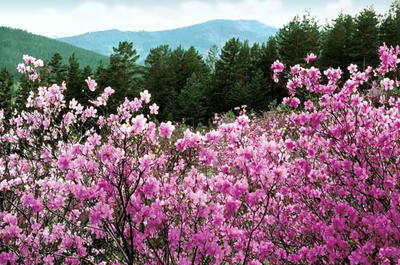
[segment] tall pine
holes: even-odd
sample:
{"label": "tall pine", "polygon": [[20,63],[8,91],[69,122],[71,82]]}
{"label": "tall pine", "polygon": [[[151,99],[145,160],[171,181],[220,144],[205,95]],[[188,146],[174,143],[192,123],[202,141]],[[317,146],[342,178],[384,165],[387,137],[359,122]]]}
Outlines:
{"label": "tall pine", "polygon": [[351,56],[352,62],[358,65],[362,69],[370,65],[375,67],[378,63],[378,58],[377,51],[379,44],[379,21],[378,16],[373,8],[369,7],[364,9],[356,16],[355,21],[355,28],[351,44],[352,49]]}
{"label": "tall pine", "polygon": [[287,24],[282,27],[278,32],[276,36],[276,40],[278,45],[279,53],[282,60],[288,65],[294,65],[299,63],[303,63],[305,58],[307,54],[312,52],[318,55],[319,49],[319,39],[320,35],[319,28],[314,18],[310,17],[307,13],[301,18],[297,16]]}
{"label": "tall pine", "polygon": [[69,58],[68,62],[69,62],[67,73],[67,79],[66,83],[67,85],[67,89],[65,93],[65,98],[67,102],[68,103],[71,99],[75,98],[79,103],[84,104],[86,96],[85,95],[86,91],[84,89],[82,82],[82,77],[81,72],[80,65],[77,58],[76,57],[74,52]]}
{"label": "tall pine", "polygon": [[13,77],[5,68],[0,71],[0,109],[3,109],[6,117],[9,117],[12,107],[11,105],[12,95]]}
{"label": "tall pine", "polygon": [[324,32],[321,43],[322,43],[321,55],[319,59],[320,66],[323,68],[332,67],[336,68],[339,67],[344,71],[351,62],[352,64],[352,57],[351,59],[352,49],[351,45],[355,29],[354,21],[352,17],[349,15],[340,14],[333,22],[333,25],[327,25],[324,30]]}
{"label": "tall pine", "polygon": [[50,70],[49,75],[49,83],[52,84],[56,84],[60,85],[63,81],[66,81],[68,67],[63,64],[63,60],[62,56],[58,53],[55,53],[50,60],[49,65]]}
{"label": "tall pine", "polygon": [[124,41],[119,43],[118,47],[113,47],[113,53],[110,57],[110,62],[107,71],[108,80],[106,81],[107,85],[112,87],[115,91],[110,108],[113,111],[122,103],[125,97],[131,96],[137,93],[139,89],[138,85],[140,77],[140,69],[136,62],[140,56],[137,53],[136,49],[133,48],[133,43]]}
{"label": "tall pine", "polygon": [[392,4],[390,9],[385,15],[380,26],[380,42],[384,42],[388,45],[390,45],[395,46],[400,44],[400,0],[395,0]]}

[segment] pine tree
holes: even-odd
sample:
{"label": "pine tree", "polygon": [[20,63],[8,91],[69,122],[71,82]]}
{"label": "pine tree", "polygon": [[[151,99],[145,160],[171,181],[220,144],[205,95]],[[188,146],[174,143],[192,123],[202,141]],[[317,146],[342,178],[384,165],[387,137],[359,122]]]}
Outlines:
{"label": "pine tree", "polygon": [[377,49],[379,45],[379,32],[378,25],[379,23],[378,16],[373,8],[370,7],[363,10],[359,13],[355,19],[355,29],[351,44],[352,48],[351,57],[353,63],[355,63],[362,69],[369,65],[373,66],[377,66],[378,60]]}
{"label": "pine tree", "polygon": [[37,83],[31,83],[27,75],[21,75],[18,85],[16,93],[15,101],[16,107],[20,110],[26,109],[26,100],[28,99],[30,92],[35,90],[38,86]]}
{"label": "pine tree", "polygon": [[259,111],[266,110],[268,106],[267,95],[267,89],[265,89],[265,80],[263,77],[263,73],[261,69],[257,69],[252,75],[252,78],[250,83],[247,86],[248,99],[247,100],[244,104],[248,106],[248,109]]}
{"label": "pine tree", "polygon": [[0,109],[3,109],[5,113],[5,117],[9,117],[12,107],[11,105],[13,80],[13,77],[5,68],[0,71]]}
{"label": "pine tree", "polygon": [[217,61],[219,58],[219,49],[217,45],[212,45],[208,52],[205,62],[209,69],[211,73],[214,73],[215,71],[215,65]]}
{"label": "pine tree", "polygon": [[174,95],[178,95],[185,85],[186,83],[186,79],[188,78],[187,73],[188,69],[185,69],[185,55],[186,51],[184,50],[182,46],[178,46],[176,49],[172,50],[168,60],[168,67],[170,68],[171,72],[171,78],[173,90]]}
{"label": "pine tree", "polygon": [[80,67],[79,63],[74,53],[69,57],[69,61],[67,77],[67,89],[65,93],[65,97],[67,102],[68,102],[73,98],[75,98],[79,103],[83,104],[85,100],[85,91],[83,90],[82,83],[82,79]]}
{"label": "pine tree", "polygon": [[104,65],[103,61],[100,61],[98,66],[94,75],[95,77],[96,82],[98,83],[98,87],[103,89],[108,86],[109,86],[107,79],[107,69]]}
{"label": "pine tree", "polygon": [[119,43],[118,47],[113,47],[113,54],[111,54],[109,66],[107,70],[107,85],[112,87],[115,91],[115,96],[114,94],[113,100],[110,106],[111,110],[115,110],[117,106],[123,102],[124,98],[134,94],[137,92],[139,79],[140,79],[140,69],[136,63],[139,57],[136,50],[133,47],[133,43],[124,41]]}
{"label": "pine tree", "polygon": [[188,124],[194,126],[201,122],[206,122],[206,106],[205,88],[204,79],[199,78],[194,72],[191,77],[187,81],[186,85],[182,90],[177,99],[177,104],[179,112],[177,113],[179,118],[183,120]]}
{"label": "pine tree", "polygon": [[395,46],[400,44],[400,0],[395,0],[392,4],[390,9],[384,17],[380,26],[380,42],[384,42],[388,45],[390,45]]}
{"label": "pine tree", "polygon": [[145,82],[145,86],[149,91],[151,93],[154,100],[158,104],[160,108],[159,113],[159,118],[164,120],[168,116],[168,112],[166,109],[167,104],[171,97],[173,93],[174,89],[173,84],[173,80],[174,74],[169,66],[169,61],[171,54],[171,50],[168,45],[162,45],[155,48],[151,49],[148,55],[145,60],[145,64],[146,70],[144,77]]}
{"label": "pine tree", "polygon": [[351,62],[351,53],[352,51],[351,44],[355,29],[353,18],[349,15],[340,14],[333,22],[333,25],[327,25],[324,30],[324,32],[321,43],[321,55],[319,60],[320,66],[324,68],[331,67],[335,68],[339,67],[344,71]]}
{"label": "pine tree", "polygon": [[274,101],[277,102],[282,102],[283,97],[287,96],[287,90],[282,83],[275,83],[272,78],[273,73],[270,66],[272,65],[274,61],[279,59],[278,49],[277,42],[275,37],[270,37],[267,42],[262,44],[261,49],[261,53],[258,65],[260,66],[257,68],[262,70],[263,76],[264,81],[263,81],[265,93],[265,105],[262,109],[267,108],[270,103]]}
{"label": "pine tree", "polygon": [[238,38],[232,38],[226,42],[224,46],[221,51],[220,59],[216,62],[215,67],[215,83],[208,89],[210,89],[207,94],[208,96],[208,103],[210,107],[212,112],[221,113],[229,110],[236,106],[233,105],[234,102],[228,100],[232,100],[232,92],[234,87],[236,83],[240,82],[240,74],[243,62],[240,61],[241,57],[241,50],[243,45]]}
{"label": "pine tree", "polygon": [[52,57],[49,63],[50,72],[49,75],[49,83],[52,84],[56,84],[61,85],[62,81],[66,81],[67,73],[67,67],[63,64],[63,60],[62,56],[58,53],[55,53]]}
{"label": "pine tree", "polygon": [[288,65],[294,65],[299,63],[303,63],[307,53],[318,53],[319,49],[319,29],[317,24],[314,18],[312,18],[306,13],[301,19],[298,15],[291,21],[280,29],[277,34],[276,37],[277,42],[281,59]]}
{"label": "pine tree", "polygon": [[89,77],[93,77],[92,74],[92,70],[90,66],[87,66],[82,70],[81,79],[85,79],[84,80],[88,78]]}

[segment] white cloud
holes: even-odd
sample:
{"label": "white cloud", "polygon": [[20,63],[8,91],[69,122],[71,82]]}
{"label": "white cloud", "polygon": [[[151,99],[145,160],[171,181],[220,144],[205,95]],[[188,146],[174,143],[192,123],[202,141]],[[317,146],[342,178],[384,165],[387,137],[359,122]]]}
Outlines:
{"label": "white cloud", "polygon": [[353,4],[351,0],[341,0],[337,1],[328,3],[327,4],[325,9],[329,11],[336,12],[345,11],[351,9],[353,6]]}

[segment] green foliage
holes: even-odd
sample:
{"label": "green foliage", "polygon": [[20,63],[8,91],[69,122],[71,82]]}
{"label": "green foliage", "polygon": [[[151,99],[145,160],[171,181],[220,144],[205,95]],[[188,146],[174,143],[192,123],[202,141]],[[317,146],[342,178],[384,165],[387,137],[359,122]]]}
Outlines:
{"label": "green foliage", "polygon": [[49,78],[49,83],[52,84],[59,84],[59,85],[64,81],[66,81],[67,72],[68,68],[64,65],[63,64],[63,59],[60,53],[56,52],[51,58],[49,64],[50,69]]}
{"label": "green foliage", "polygon": [[217,45],[212,45],[208,52],[207,56],[205,60],[205,61],[211,73],[214,73],[215,71],[215,65],[217,61],[219,58],[219,49]]}
{"label": "green foliage", "polygon": [[[205,88],[209,74],[209,69],[198,52],[193,46],[186,50],[180,46],[174,50],[171,50],[168,45],[162,45],[151,50],[145,61],[145,71],[144,78],[145,88],[149,90],[153,97],[160,107],[160,119],[179,120],[183,118],[183,113],[188,113],[188,106],[182,106],[182,102],[186,102],[184,97],[188,97],[188,102],[194,98],[201,98],[205,97]],[[202,110],[197,117],[188,117],[191,123],[205,118]],[[195,84],[196,80],[201,80],[201,85]],[[189,95],[187,91],[192,91],[195,95]],[[194,91],[200,87],[202,87],[200,91]],[[182,100],[180,103],[179,98]]]}
{"label": "green foliage", "polygon": [[160,107],[160,117],[164,117],[168,116],[166,109],[169,100],[171,100],[171,96],[173,96],[174,90],[172,83],[172,78],[173,74],[172,70],[169,66],[169,59],[171,55],[171,51],[168,45],[164,45],[151,49],[149,54],[146,59],[145,62],[146,71],[144,77],[145,82],[145,86],[149,91],[154,99]]}
{"label": "green foliage", "polygon": [[212,111],[219,113],[227,111],[235,107],[232,98],[232,92],[234,87],[243,86],[246,66],[246,59],[244,55],[249,46],[245,47],[238,38],[232,38],[226,42],[225,46],[222,48],[220,58],[215,65],[215,85],[211,88],[212,90],[210,94],[209,103],[212,107]]}
{"label": "green foliage", "polygon": [[321,43],[322,43],[321,52],[320,65],[325,68],[331,66],[335,68],[339,67],[342,69],[346,69],[349,64],[352,63],[352,53],[351,44],[354,31],[355,27],[354,19],[349,15],[340,14],[333,22],[333,25],[327,25],[323,31]]}
{"label": "green foliage", "polygon": [[107,86],[111,86],[115,91],[115,95],[111,104],[109,108],[113,111],[115,111],[118,105],[122,103],[125,98],[137,94],[141,90],[140,85],[141,69],[136,63],[139,57],[139,56],[133,46],[133,43],[124,41],[119,43],[118,47],[113,47],[113,54],[111,54],[109,62],[109,66],[104,76],[107,80],[102,80],[101,83],[106,83]]}
{"label": "green foliage", "polygon": [[[179,38],[171,45],[161,45],[151,49],[144,61],[144,66],[139,65],[139,53],[143,53],[140,42],[134,46],[132,42],[120,42],[109,58],[109,65],[100,60],[97,66],[80,57],[80,51],[70,46],[72,53],[66,57],[63,48],[49,57],[49,61],[41,71],[42,79],[35,86],[55,83],[60,84],[65,80],[68,88],[66,94],[67,101],[75,97],[82,105],[89,105],[88,99],[96,98],[106,86],[111,86],[116,92],[112,102],[102,109],[106,112],[115,112],[117,106],[127,97],[131,99],[145,89],[149,90],[154,100],[160,106],[158,120],[184,121],[188,125],[195,127],[199,124],[208,124],[215,113],[226,113],[238,106],[247,105],[247,109],[258,113],[269,110],[289,111],[279,103],[287,96],[286,82],[275,83],[272,78],[271,64],[276,60],[285,61],[286,71],[291,66],[299,63],[303,64],[307,54],[312,52],[318,55],[317,61],[312,63],[322,70],[329,66],[342,68],[346,79],[348,75],[347,66],[351,63],[357,63],[360,70],[367,65],[375,65],[378,59],[376,50],[381,40],[391,44],[400,43],[400,0],[396,0],[387,14],[381,20],[372,7],[363,10],[356,16],[341,14],[331,23],[320,29],[315,20],[308,14],[296,17],[280,29],[276,36],[267,37],[259,44],[236,38],[228,39],[223,46],[216,42],[206,53],[200,48],[186,45],[179,45]],[[19,83],[15,99],[17,106],[24,108],[24,101],[33,88],[23,77]],[[89,76],[97,80],[99,89],[93,93],[89,91],[84,81]],[[1,97],[9,98],[10,86],[3,84]],[[299,93],[299,98],[315,100],[306,93]],[[0,52],[4,50],[1,45],[6,46],[7,41],[0,39]],[[14,31],[18,34],[32,36],[26,32]],[[395,80],[399,76],[390,76]],[[1,35],[5,28],[0,28]],[[280,76],[285,80],[285,74]],[[64,58],[68,58],[67,65]]]}
{"label": "green foliage", "polygon": [[303,63],[307,53],[319,53],[319,39],[320,35],[319,28],[314,18],[310,17],[309,14],[306,14],[301,18],[297,16],[287,24],[281,28],[278,32],[276,36],[277,43],[279,48],[279,53],[282,60],[288,65],[294,65],[299,63]]}
{"label": "green foliage", "polygon": [[81,72],[79,63],[76,58],[74,53],[69,58],[68,72],[67,77],[67,81],[66,100],[69,101],[73,98],[75,98],[79,103],[84,104],[85,102],[84,88],[83,87],[84,82],[82,82]]}
{"label": "green foliage", "polygon": [[356,16],[355,21],[355,26],[354,33],[351,44],[352,50],[351,57],[354,63],[358,64],[363,70],[367,65],[376,66],[378,62],[377,48],[379,45],[379,27],[378,29],[379,21],[378,16],[375,11],[372,7],[363,10]]}
{"label": "green foliage", "polygon": [[[60,54],[64,58],[68,58],[74,53],[82,65],[89,65],[93,68],[97,67],[99,61],[108,58],[104,56],[91,51],[76,47],[66,43],[41,36],[29,33],[25,31],[6,27],[0,27],[0,68],[6,68],[11,74],[15,75],[17,74],[16,65],[21,62],[22,55],[26,54],[49,61],[56,52]],[[65,59],[63,63],[67,62]]]}
{"label": "green foliage", "polygon": [[6,70],[8,69],[3,68],[0,72],[0,109],[3,109],[5,112],[5,116],[7,117],[10,115],[11,111],[12,89],[13,83],[13,76]]}
{"label": "green foliage", "polygon": [[382,21],[379,29],[380,31],[380,35],[381,41],[385,42],[388,45],[396,45],[400,43],[400,0],[395,0],[392,4],[390,9],[385,16]]}
{"label": "green foliage", "polygon": [[180,93],[177,99],[177,104],[178,108],[177,112],[179,119],[184,120],[188,124],[194,126],[200,122],[207,122],[206,110],[205,84],[203,80],[197,76],[195,71],[190,78],[189,77],[185,86]]}

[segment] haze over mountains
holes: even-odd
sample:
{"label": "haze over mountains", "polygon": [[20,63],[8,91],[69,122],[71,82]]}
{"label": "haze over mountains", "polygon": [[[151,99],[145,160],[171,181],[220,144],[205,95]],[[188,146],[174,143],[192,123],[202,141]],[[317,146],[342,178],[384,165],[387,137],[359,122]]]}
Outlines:
{"label": "haze over mountains", "polygon": [[202,55],[206,55],[210,47],[214,44],[221,48],[227,40],[233,37],[237,37],[243,40],[248,40],[250,44],[266,42],[270,36],[275,34],[278,29],[266,25],[255,20],[212,20],[204,23],[194,25],[170,30],[156,31],[127,31],[111,30],[92,32],[75,36],[60,38],[58,40],[89,50],[105,55],[110,55],[112,52],[112,47],[116,47],[120,41],[127,41],[132,42],[140,57],[139,61],[143,62],[150,49],[160,45],[167,44],[172,48],[182,45],[185,49],[194,46]]}

